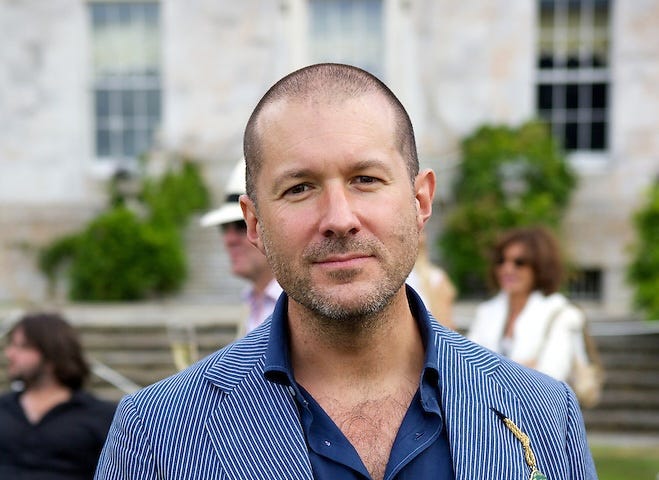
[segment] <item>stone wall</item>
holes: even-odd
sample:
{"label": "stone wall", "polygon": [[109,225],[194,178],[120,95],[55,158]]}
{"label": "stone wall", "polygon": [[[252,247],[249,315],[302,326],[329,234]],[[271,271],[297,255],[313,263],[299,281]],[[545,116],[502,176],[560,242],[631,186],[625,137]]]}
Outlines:
{"label": "stone wall", "polygon": [[[0,302],[46,300],[44,281],[34,267],[34,246],[80,226],[104,205],[109,166],[93,159],[93,117],[88,4],[81,0],[0,0],[0,65],[0,167]],[[512,0],[505,5],[481,0],[384,0],[386,41],[385,79],[407,107],[415,125],[422,166],[435,168],[439,175],[437,211],[429,226],[431,237],[442,229],[442,204],[449,201],[449,185],[459,159],[459,140],[484,122],[518,124],[533,115],[535,99],[535,2]],[[163,120],[156,144],[160,150],[187,153],[199,158],[216,206],[222,201],[224,183],[241,150],[243,129],[252,108],[268,86],[285,73],[306,63],[306,1],[162,0],[161,4],[163,96]],[[659,122],[655,114],[659,107],[659,0],[613,1],[612,47],[611,150],[601,162],[577,164],[581,181],[565,226],[569,250],[579,265],[604,269],[605,308],[615,313],[629,311],[630,292],[624,282],[628,245],[634,240],[630,216],[642,201],[642,192],[659,174]],[[228,261],[214,231],[201,231],[193,221],[188,230],[192,277],[180,301],[195,301],[231,298],[245,286],[227,271]]]}

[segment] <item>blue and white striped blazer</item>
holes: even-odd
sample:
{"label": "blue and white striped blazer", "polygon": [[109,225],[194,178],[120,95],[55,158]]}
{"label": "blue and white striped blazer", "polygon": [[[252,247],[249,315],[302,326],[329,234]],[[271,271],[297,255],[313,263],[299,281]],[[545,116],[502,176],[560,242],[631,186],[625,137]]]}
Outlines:
{"label": "blue and white striped blazer", "polygon": [[[266,380],[263,369],[270,325],[268,321],[254,332],[183,371],[124,398],[120,403],[101,456],[95,479],[99,480],[202,479],[312,479],[313,475],[295,404],[288,387]],[[551,480],[597,479],[587,442],[582,417],[575,396],[565,384],[511,362],[442,327],[432,319],[432,334],[438,347],[440,371],[439,383],[456,479],[529,479],[530,472],[520,443],[491,409],[504,413],[529,437],[538,468]]]}

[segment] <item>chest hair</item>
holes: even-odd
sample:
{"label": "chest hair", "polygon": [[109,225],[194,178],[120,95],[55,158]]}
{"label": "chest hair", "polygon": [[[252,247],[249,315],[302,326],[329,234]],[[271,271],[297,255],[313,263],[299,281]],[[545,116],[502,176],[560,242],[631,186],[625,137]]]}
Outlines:
{"label": "chest hair", "polygon": [[373,479],[378,480],[383,478],[386,467],[395,438],[413,396],[413,392],[406,391],[373,400],[367,400],[348,406],[343,402],[332,399],[324,399],[322,403],[323,407],[334,422],[354,447]]}

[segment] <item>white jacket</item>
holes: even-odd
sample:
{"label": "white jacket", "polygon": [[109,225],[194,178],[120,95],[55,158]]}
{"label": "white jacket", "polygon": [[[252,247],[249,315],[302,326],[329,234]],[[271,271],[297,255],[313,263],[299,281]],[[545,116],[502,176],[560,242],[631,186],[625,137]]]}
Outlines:
{"label": "white jacket", "polygon": [[[521,364],[535,364],[536,369],[561,381],[567,381],[575,355],[581,357],[585,355],[582,333],[584,314],[559,293],[545,296],[540,292],[534,291],[516,320],[508,357]],[[476,315],[467,335],[470,339],[497,353],[502,353],[501,342],[505,327],[508,310],[508,297],[506,293],[501,292],[493,298],[479,305],[476,311]],[[555,318],[549,332],[548,325],[555,315]]]}

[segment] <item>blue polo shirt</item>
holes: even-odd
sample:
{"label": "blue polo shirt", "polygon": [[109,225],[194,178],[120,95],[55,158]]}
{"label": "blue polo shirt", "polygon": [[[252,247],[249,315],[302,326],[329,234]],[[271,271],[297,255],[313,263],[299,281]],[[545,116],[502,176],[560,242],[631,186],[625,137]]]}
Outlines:
{"label": "blue polo shirt", "polygon": [[[402,422],[394,442],[384,476],[384,480],[423,479],[451,480],[455,478],[440,399],[438,354],[436,345],[431,341],[429,333],[432,320],[419,296],[408,285],[407,293],[412,312],[417,320],[425,347],[425,361],[418,389]],[[315,480],[362,480],[371,478],[356,450],[322,408],[307,391],[295,381],[290,363],[287,312],[287,295],[282,294],[273,313],[271,330],[265,362],[265,374],[267,379],[290,387],[296,400]]]}

